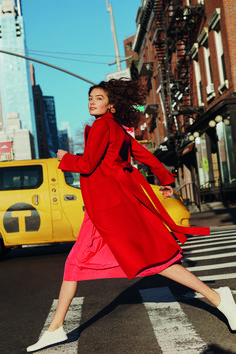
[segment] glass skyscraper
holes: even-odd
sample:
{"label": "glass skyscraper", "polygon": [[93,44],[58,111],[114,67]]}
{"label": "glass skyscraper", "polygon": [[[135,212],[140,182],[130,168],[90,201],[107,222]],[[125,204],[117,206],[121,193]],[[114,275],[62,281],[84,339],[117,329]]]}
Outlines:
{"label": "glass skyscraper", "polygon": [[[14,56],[0,53],[0,108],[3,112],[0,112],[0,118],[2,115],[3,125],[4,125],[8,113],[17,112],[21,122],[22,129],[29,129],[33,134],[36,152],[36,156],[38,155],[37,151],[38,149],[35,118],[32,90],[30,78],[29,63],[24,59]],[[23,55],[26,55],[26,48],[23,19],[21,11],[21,0],[0,0],[0,50],[7,51]],[[0,119],[0,130],[4,130],[4,128]]]}
{"label": "glass skyscraper", "polygon": [[51,157],[56,157],[56,155],[58,148],[58,134],[56,117],[56,113],[54,97],[52,96],[43,96],[44,108],[45,109],[46,121],[47,121],[49,130],[47,135],[49,140],[51,136],[51,141],[53,149],[53,153],[51,150],[50,153]]}

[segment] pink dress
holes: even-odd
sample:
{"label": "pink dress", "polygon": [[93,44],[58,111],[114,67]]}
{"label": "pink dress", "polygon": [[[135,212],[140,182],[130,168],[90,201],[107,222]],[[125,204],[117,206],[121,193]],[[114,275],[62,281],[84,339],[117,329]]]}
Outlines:
{"label": "pink dress", "polygon": [[[86,211],[85,212],[83,223],[77,240],[70,252],[66,261],[63,280],[68,281],[75,281],[96,279],[109,278],[127,278],[127,276],[119,265],[107,244],[106,244],[89,217]],[[173,257],[165,262],[153,265],[142,270],[135,277],[141,277],[156,274],[170,266],[171,264],[179,262],[182,256],[178,251]],[[151,213],[145,206],[142,211],[146,214]]]}

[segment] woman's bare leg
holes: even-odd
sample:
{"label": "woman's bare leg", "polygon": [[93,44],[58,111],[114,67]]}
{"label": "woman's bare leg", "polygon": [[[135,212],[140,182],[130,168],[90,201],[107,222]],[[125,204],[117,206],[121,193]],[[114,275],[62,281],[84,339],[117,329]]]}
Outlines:
{"label": "woman's bare leg", "polygon": [[56,344],[67,340],[68,338],[63,328],[63,323],[69,307],[72,300],[75,294],[77,287],[77,281],[63,281],[61,287],[57,307],[53,318],[49,327],[47,331],[45,331],[38,341],[34,344],[28,347],[27,348],[27,352],[33,352],[53,344]]}
{"label": "woman's bare leg", "polygon": [[57,306],[56,311],[53,318],[51,323],[48,329],[48,331],[53,331],[57,329],[62,326],[67,312],[71,302],[75,295],[77,288],[77,281],[63,281],[61,287]]}
{"label": "woman's bare leg", "polygon": [[159,273],[159,274],[164,276],[177,282],[194,290],[198,292],[208,299],[211,303],[213,303],[216,307],[219,306],[221,299],[220,300],[220,295],[213,289],[209,287],[193,274],[190,272],[180,264],[174,264]]}

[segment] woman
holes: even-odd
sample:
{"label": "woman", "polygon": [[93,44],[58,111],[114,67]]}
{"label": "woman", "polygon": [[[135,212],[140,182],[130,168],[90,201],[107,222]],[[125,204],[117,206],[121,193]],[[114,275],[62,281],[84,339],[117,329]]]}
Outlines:
{"label": "woman", "polygon": [[57,154],[60,169],[81,173],[81,189],[86,210],[83,224],[80,231],[79,236],[66,261],[64,275],[56,311],[50,326],[37,343],[27,348],[28,352],[37,350],[49,345],[61,342],[68,339],[63,329],[63,322],[70,304],[75,294],[78,280],[117,277],[127,277],[144,276],[158,273],[166,277],[176,281],[200,293],[225,314],[232,329],[236,331],[236,306],[229,288],[221,288],[216,291],[210,288],[180,264],[182,251],[173,234],[183,243],[187,240],[185,234],[204,234],[209,233],[209,228],[194,228],[177,226],[165,211],[142,174],[130,164],[131,156],[149,167],[156,176],[162,186],[161,190],[165,198],[169,197],[174,193],[170,185],[174,182],[175,176],[166,170],[157,158],[143,147],[125,131],[124,126],[130,127],[136,125],[139,116],[137,106],[145,103],[145,93],[139,83],[131,80],[112,80],[89,88],[89,113],[96,118],[92,126],[85,129],[85,145],[84,154],[78,157],[60,149]]}

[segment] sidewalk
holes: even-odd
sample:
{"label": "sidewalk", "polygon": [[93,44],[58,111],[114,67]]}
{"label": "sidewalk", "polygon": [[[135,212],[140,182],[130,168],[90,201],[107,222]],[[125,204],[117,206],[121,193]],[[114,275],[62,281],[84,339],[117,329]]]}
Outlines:
{"label": "sidewalk", "polygon": [[220,202],[212,202],[214,203],[201,204],[201,212],[196,208],[190,210],[191,215],[190,224],[192,226],[202,226],[217,227],[221,226],[226,227],[236,227],[236,204],[231,205],[226,207]]}

